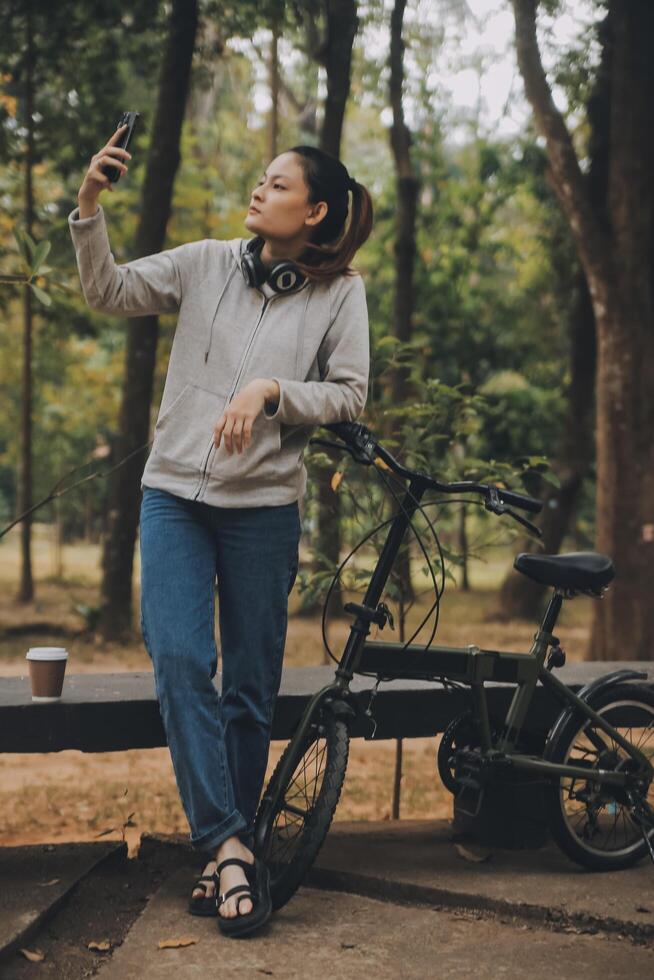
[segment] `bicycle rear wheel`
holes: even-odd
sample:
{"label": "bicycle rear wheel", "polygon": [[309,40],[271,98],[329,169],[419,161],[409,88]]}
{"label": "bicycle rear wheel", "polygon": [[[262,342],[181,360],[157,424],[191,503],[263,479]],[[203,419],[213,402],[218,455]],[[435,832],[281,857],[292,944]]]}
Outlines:
{"label": "bicycle rear wheel", "polygon": [[[618,870],[632,866],[649,852],[639,825],[632,816],[630,803],[624,790],[604,784],[593,778],[597,770],[636,771],[635,760],[592,720],[575,712],[545,754],[548,761],[588,768],[588,777],[563,777],[547,785],[546,798],[552,836],[564,852],[574,861],[593,870]],[[624,683],[614,685],[591,698],[590,706],[654,763],[654,691],[647,687]],[[649,784],[642,787],[638,799],[653,820],[648,839],[654,842],[654,785],[650,774]]]}
{"label": "bicycle rear wheel", "polygon": [[345,721],[326,713],[318,725],[311,727],[303,740],[296,744],[291,740],[278,762],[260,804],[255,823],[255,839],[259,842],[258,855],[269,867],[271,879],[271,895],[274,909],[279,909],[292,897],[315,859],[326,836],[339,800],[346,772],[349,748],[349,732]]}

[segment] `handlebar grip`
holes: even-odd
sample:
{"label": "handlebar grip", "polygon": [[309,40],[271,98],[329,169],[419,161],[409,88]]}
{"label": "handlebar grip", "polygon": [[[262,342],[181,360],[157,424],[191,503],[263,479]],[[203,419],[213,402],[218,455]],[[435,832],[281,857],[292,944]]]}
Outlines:
{"label": "handlebar grip", "polygon": [[542,510],[543,504],[541,500],[499,488],[496,490],[501,500],[508,504],[533,513],[538,513]]}

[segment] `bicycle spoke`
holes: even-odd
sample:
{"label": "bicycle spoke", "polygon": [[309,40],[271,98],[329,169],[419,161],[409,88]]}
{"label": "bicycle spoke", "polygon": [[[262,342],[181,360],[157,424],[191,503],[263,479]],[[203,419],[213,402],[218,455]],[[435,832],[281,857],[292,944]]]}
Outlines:
{"label": "bicycle spoke", "polygon": [[300,844],[306,826],[320,793],[325,770],[328,745],[326,739],[318,737],[311,741],[293,773],[274,821],[269,848],[269,861],[271,866],[280,868],[291,862]]}
{"label": "bicycle spoke", "polygon": [[[608,768],[626,772],[633,771],[632,757],[618,742],[589,719],[585,721],[570,742],[565,760],[566,764],[590,768],[588,780],[562,778],[559,785],[563,815],[573,836],[595,853],[614,854],[639,846],[642,835],[640,827],[633,818],[625,801],[620,800],[619,789],[611,790],[599,777],[593,780],[592,771]],[[642,717],[644,705],[640,701],[636,706],[625,700],[607,704],[603,717],[629,742],[646,755],[654,728],[654,720],[651,708],[646,708],[647,717]],[[639,710],[643,721],[624,724],[624,710]]]}

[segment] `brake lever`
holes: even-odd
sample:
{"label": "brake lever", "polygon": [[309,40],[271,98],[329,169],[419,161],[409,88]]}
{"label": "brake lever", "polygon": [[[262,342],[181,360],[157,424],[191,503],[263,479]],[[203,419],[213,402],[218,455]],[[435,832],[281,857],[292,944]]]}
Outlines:
{"label": "brake lever", "polygon": [[500,499],[496,486],[489,486],[489,496],[484,502],[484,508],[498,515],[507,514],[523,526],[541,540],[543,536],[541,529],[508,506]]}
{"label": "brake lever", "polygon": [[369,466],[373,461],[368,456],[358,453],[351,447],[344,443],[339,443],[315,437],[309,439],[309,444],[315,444],[346,451],[350,454],[355,461],[362,463]]}
{"label": "brake lever", "polygon": [[527,519],[506,506],[504,513],[512,517],[537,537],[542,540],[543,534],[541,529]]}

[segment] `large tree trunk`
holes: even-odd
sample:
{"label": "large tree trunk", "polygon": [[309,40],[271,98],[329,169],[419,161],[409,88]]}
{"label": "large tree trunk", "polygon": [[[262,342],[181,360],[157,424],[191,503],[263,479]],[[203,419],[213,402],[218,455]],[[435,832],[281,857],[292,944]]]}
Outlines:
{"label": "large tree trunk", "polygon": [[[411,339],[413,328],[414,293],[413,276],[416,248],[415,226],[419,185],[411,158],[411,134],[405,122],[402,97],[404,74],[404,44],[402,36],[406,0],[396,0],[391,15],[389,64],[390,70],[389,93],[393,117],[390,139],[396,170],[397,204],[396,218],[394,312],[393,330],[396,337],[404,343]],[[413,533],[408,529],[397,555],[395,565],[391,572],[391,579],[399,594],[399,642],[405,642],[405,614],[416,598],[411,579],[411,548]],[[391,404],[398,406],[405,404],[409,395],[409,369],[399,365],[391,375],[390,388]],[[400,819],[401,790],[403,761],[403,744],[401,739],[396,741],[396,748],[391,815],[392,819]],[[399,440],[401,424],[391,417],[387,435]]]}
{"label": "large tree trunk", "polygon": [[654,41],[654,6],[647,0],[632,0],[627,4],[613,0],[609,5],[611,56],[611,118],[608,180],[609,228],[594,208],[563,118],[555,107],[542,65],[536,37],[536,0],[513,0],[519,65],[539,130],[545,136],[555,189],[570,225],[590,289],[597,329],[597,548],[613,557],[617,578],[603,601],[597,603],[590,654],[596,659],[651,659],[654,630],[654,443],[654,360],[653,263],[652,244],[654,188],[654,63],[650,55]]}
{"label": "large tree trunk", "polygon": [[[32,507],[32,290],[26,286],[23,291],[23,353],[22,376],[20,476],[18,498],[18,514],[23,513]],[[29,1],[26,10],[26,73],[25,106],[27,137],[27,147],[25,161],[25,230],[31,237],[34,217],[32,170],[34,161],[34,129],[33,112],[34,90],[34,30],[32,5]],[[21,577],[17,600],[22,603],[30,602],[34,596],[34,589],[31,559],[31,515],[27,515],[21,523]]]}
{"label": "large tree trunk", "polygon": [[[394,119],[390,131],[390,139],[396,170],[397,204],[396,217],[394,312],[393,331],[396,337],[405,344],[411,339],[413,328],[412,320],[415,302],[413,277],[416,249],[416,215],[419,184],[411,158],[411,134],[405,122],[402,97],[404,75],[402,30],[406,0],[395,0],[391,18],[390,55],[390,100]],[[394,574],[405,604],[410,604],[415,596],[411,580],[409,543],[412,532],[409,531],[398,554]],[[400,365],[391,373],[390,388],[391,405],[404,406],[409,396],[409,367]],[[391,419],[388,435],[399,440],[401,425]]]}
{"label": "large tree trunk", "polygon": [[[325,67],[327,79],[327,90],[319,145],[322,150],[336,157],[340,156],[341,139],[345,112],[350,86],[352,49],[358,26],[357,5],[356,0],[325,0],[326,28],[324,41],[319,42],[314,38],[314,55]],[[327,567],[336,569],[340,563],[341,539],[341,513],[339,492],[331,489],[332,470],[326,469],[320,473],[317,489],[317,520],[316,547],[327,563]],[[327,614],[329,618],[343,616],[343,604],[340,581],[336,581],[331,594]],[[319,603],[303,607],[303,614],[313,614],[318,611]]]}
{"label": "large tree trunk", "polygon": [[[570,385],[562,441],[553,468],[560,481],[560,488],[549,487],[543,496],[544,504],[540,525],[543,536],[540,544],[530,537],[523,541],[521,551],[541,550],[547,553],[558,553],[574,520],[584,480],[589,475],[594,459],[594,427],[595,417],[594,392],[596,381],[596,332],[594,312],[583,268],[579,273],[574,310],[571,319],[570,350]],[[602,48],[602,56],[595,85],[586,105],[590,127],[589,148],[590,164],[587,181],[590,198],[602,223],[607,224],[610,121],[611,59],[610,25],[606,19],[599,32]],[[504,581],[500,595],[502,615],[508,618],[536,619],[550,589],[511,570]]]}
{"label": "large tree trunk", "polygon": [[[160,251],[164,244],[172,198],[174,181],[180,158],[180,141],[197,29],[197,0],[173,0],[168,37],[162,63],[157,103],[143,189],[141,216],[136,236],[136,255],[141,256]],[[139,518],[140,482],[145,460],[140,452],[114,472],[110,493],[108,527],[103,556],[102,607],[98,629],[104,639],[120,639],[132,633],[132,582],[134,549]],[[121,459],[148,441],[150,412],[158,335],[158,316],[149,316],[131,320],[127,331],[126,372],[120,416],[120,430],[117,442],[117,454]]]}
{"label": "large tree trunk", "polygon": [[320,141],[320,149],[339,157],[345,111],[350,91],[352,50],[358,27],[357,0],[326,0],[326,36],[320,59],[326,71],[327,91],[324,106],[323,120]]}

